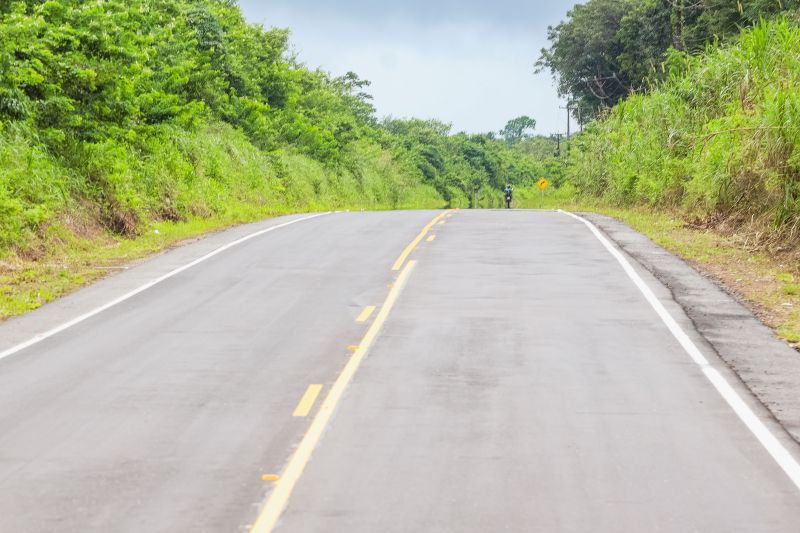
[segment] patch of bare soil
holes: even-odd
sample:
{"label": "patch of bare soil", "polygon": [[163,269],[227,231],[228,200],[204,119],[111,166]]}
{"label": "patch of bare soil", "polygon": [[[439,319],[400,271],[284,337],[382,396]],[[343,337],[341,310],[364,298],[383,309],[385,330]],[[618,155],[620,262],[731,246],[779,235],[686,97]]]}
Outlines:
{"label": "patch of bare soil", "polygon": [[788,293],[786,278],[800,281],[800,254],[795,250],[785,251],[768,250],[758,238],[750,234],[746,239],[739,235],[733,235],[734,247],[727,243],[717,244],[721,249],[720,253],[712,255],[707,258],[693,258],[689,261],[699,270],[716,281],[743,303],[764,323],[774,329],[796,348],[800,350],[800,341],[795,338],[800,329],[800,295]]}

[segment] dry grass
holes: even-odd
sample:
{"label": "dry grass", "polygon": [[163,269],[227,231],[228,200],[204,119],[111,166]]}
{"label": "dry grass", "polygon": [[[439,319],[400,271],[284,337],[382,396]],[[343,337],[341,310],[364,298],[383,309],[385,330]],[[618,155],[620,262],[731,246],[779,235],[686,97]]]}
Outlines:
{"label": "dry grass", "polygon": [[723,225],[707,224],[703,226],[685,223],[681,215],[664,214],[643,209],[606,209],[593,206],[589,210],[610,215],[622,220],[666,249],[688,261],[696,268],[718,282],[747,306],[782,338],[800,349],[800,252],[764,246],[757,236],[747,231],[731,232]]}
{"label": "dry grass", "polygon": [[237,224],[265,218],[275,213],[254,210],[211,219],[194,219],[183,222],[163,222],[153,224],[136,239],[114,237],[107,233],[90,232],[80,238],[70,231],[59,227],[54,227],[54,234],[48,236],[47,254],[41,257],[12,256],[0,262],[0,321],[28,312],[122,268],[136,260],[175,246],[188,239]]}

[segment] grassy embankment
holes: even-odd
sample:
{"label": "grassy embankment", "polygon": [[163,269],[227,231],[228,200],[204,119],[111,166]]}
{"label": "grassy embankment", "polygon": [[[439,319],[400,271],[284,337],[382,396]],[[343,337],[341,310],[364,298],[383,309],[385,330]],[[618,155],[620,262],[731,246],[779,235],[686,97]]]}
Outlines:
{"label": "grassy embankment", "polygon": [[733,230],[725,231],[708,227],[696,227],[686,221],[682,212],[655,212],[646,208],[632,209],[606,209],[599,211],[624,221],[638,231],[647,235],[659,245],[685,259],[702,272],[721,283],[725,288],[747,304],[764,322],[775,330],[778,336],[800,348],[800,264],[797,253],[771,252],[753,240],[753,236]]}

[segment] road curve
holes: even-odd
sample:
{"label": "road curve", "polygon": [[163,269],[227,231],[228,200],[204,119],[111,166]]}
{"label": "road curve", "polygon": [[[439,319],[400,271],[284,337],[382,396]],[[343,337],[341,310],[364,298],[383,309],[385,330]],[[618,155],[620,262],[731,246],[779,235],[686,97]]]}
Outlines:
{"label": "road curve", "polygon": [[[800,492],[787,472],[714,387],[613,256],[582,222],[555,212],[514,211],[334,213],[282,227],[233,246],[57,334],[0,360],[0,532],[151,532],[306,531],[768,532],[795,533],[800,522]],[[662,285],[636,266],[637,274],[719,375],[793,462],[800,450],[706,345]],[[45,330],[59,325],[45,311],[0,325],[0,353],[31,323]],[[78,305],[58,317],[87,312]]]}

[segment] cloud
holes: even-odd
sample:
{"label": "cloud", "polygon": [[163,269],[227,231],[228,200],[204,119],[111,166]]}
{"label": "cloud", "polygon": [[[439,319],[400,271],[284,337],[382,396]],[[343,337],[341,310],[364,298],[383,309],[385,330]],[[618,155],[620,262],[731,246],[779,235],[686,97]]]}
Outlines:
{"label": "cloud", "polygon": [[539,133],[555,131],[565,121],[549,75],[533,75],[533,66],[541,47],[546,46],[546,26],[560,21],[574,1],[540,2],[499,0],[492,3],[449,0],[375,2],[363,0],[328,2],[317,0],[242,0],[240,4],[248,20],[269,26],[288,27],[292,30],[292,42],[302,62],[338,74],[351,70],[374,83],[371,88],[379,114],[436,118],[453,123],[455,129],[476,132],[498,130],[511,118],[524,114],[534,116],[540,124]]}
{"label": "cloud", "polygon": [[496,0],[492,2],[469,0],[397,0],[376,2],[372,0],[347,0],[334,2],[323,0],[274,0],[270,1],[244,0],[239,3],[249,11],[259,7],[267,14],[271,11],[289,10],[295,13],[302,13],[304,17],[319,18],[346,18],[350,20],[376,22],[401,19],[425,26],[467,21],[478,21],[506,28],[532,25],[541,20],[556,21],[564,17],[567,8],[571,7],[575,2],[562,1],[524,0]]}

